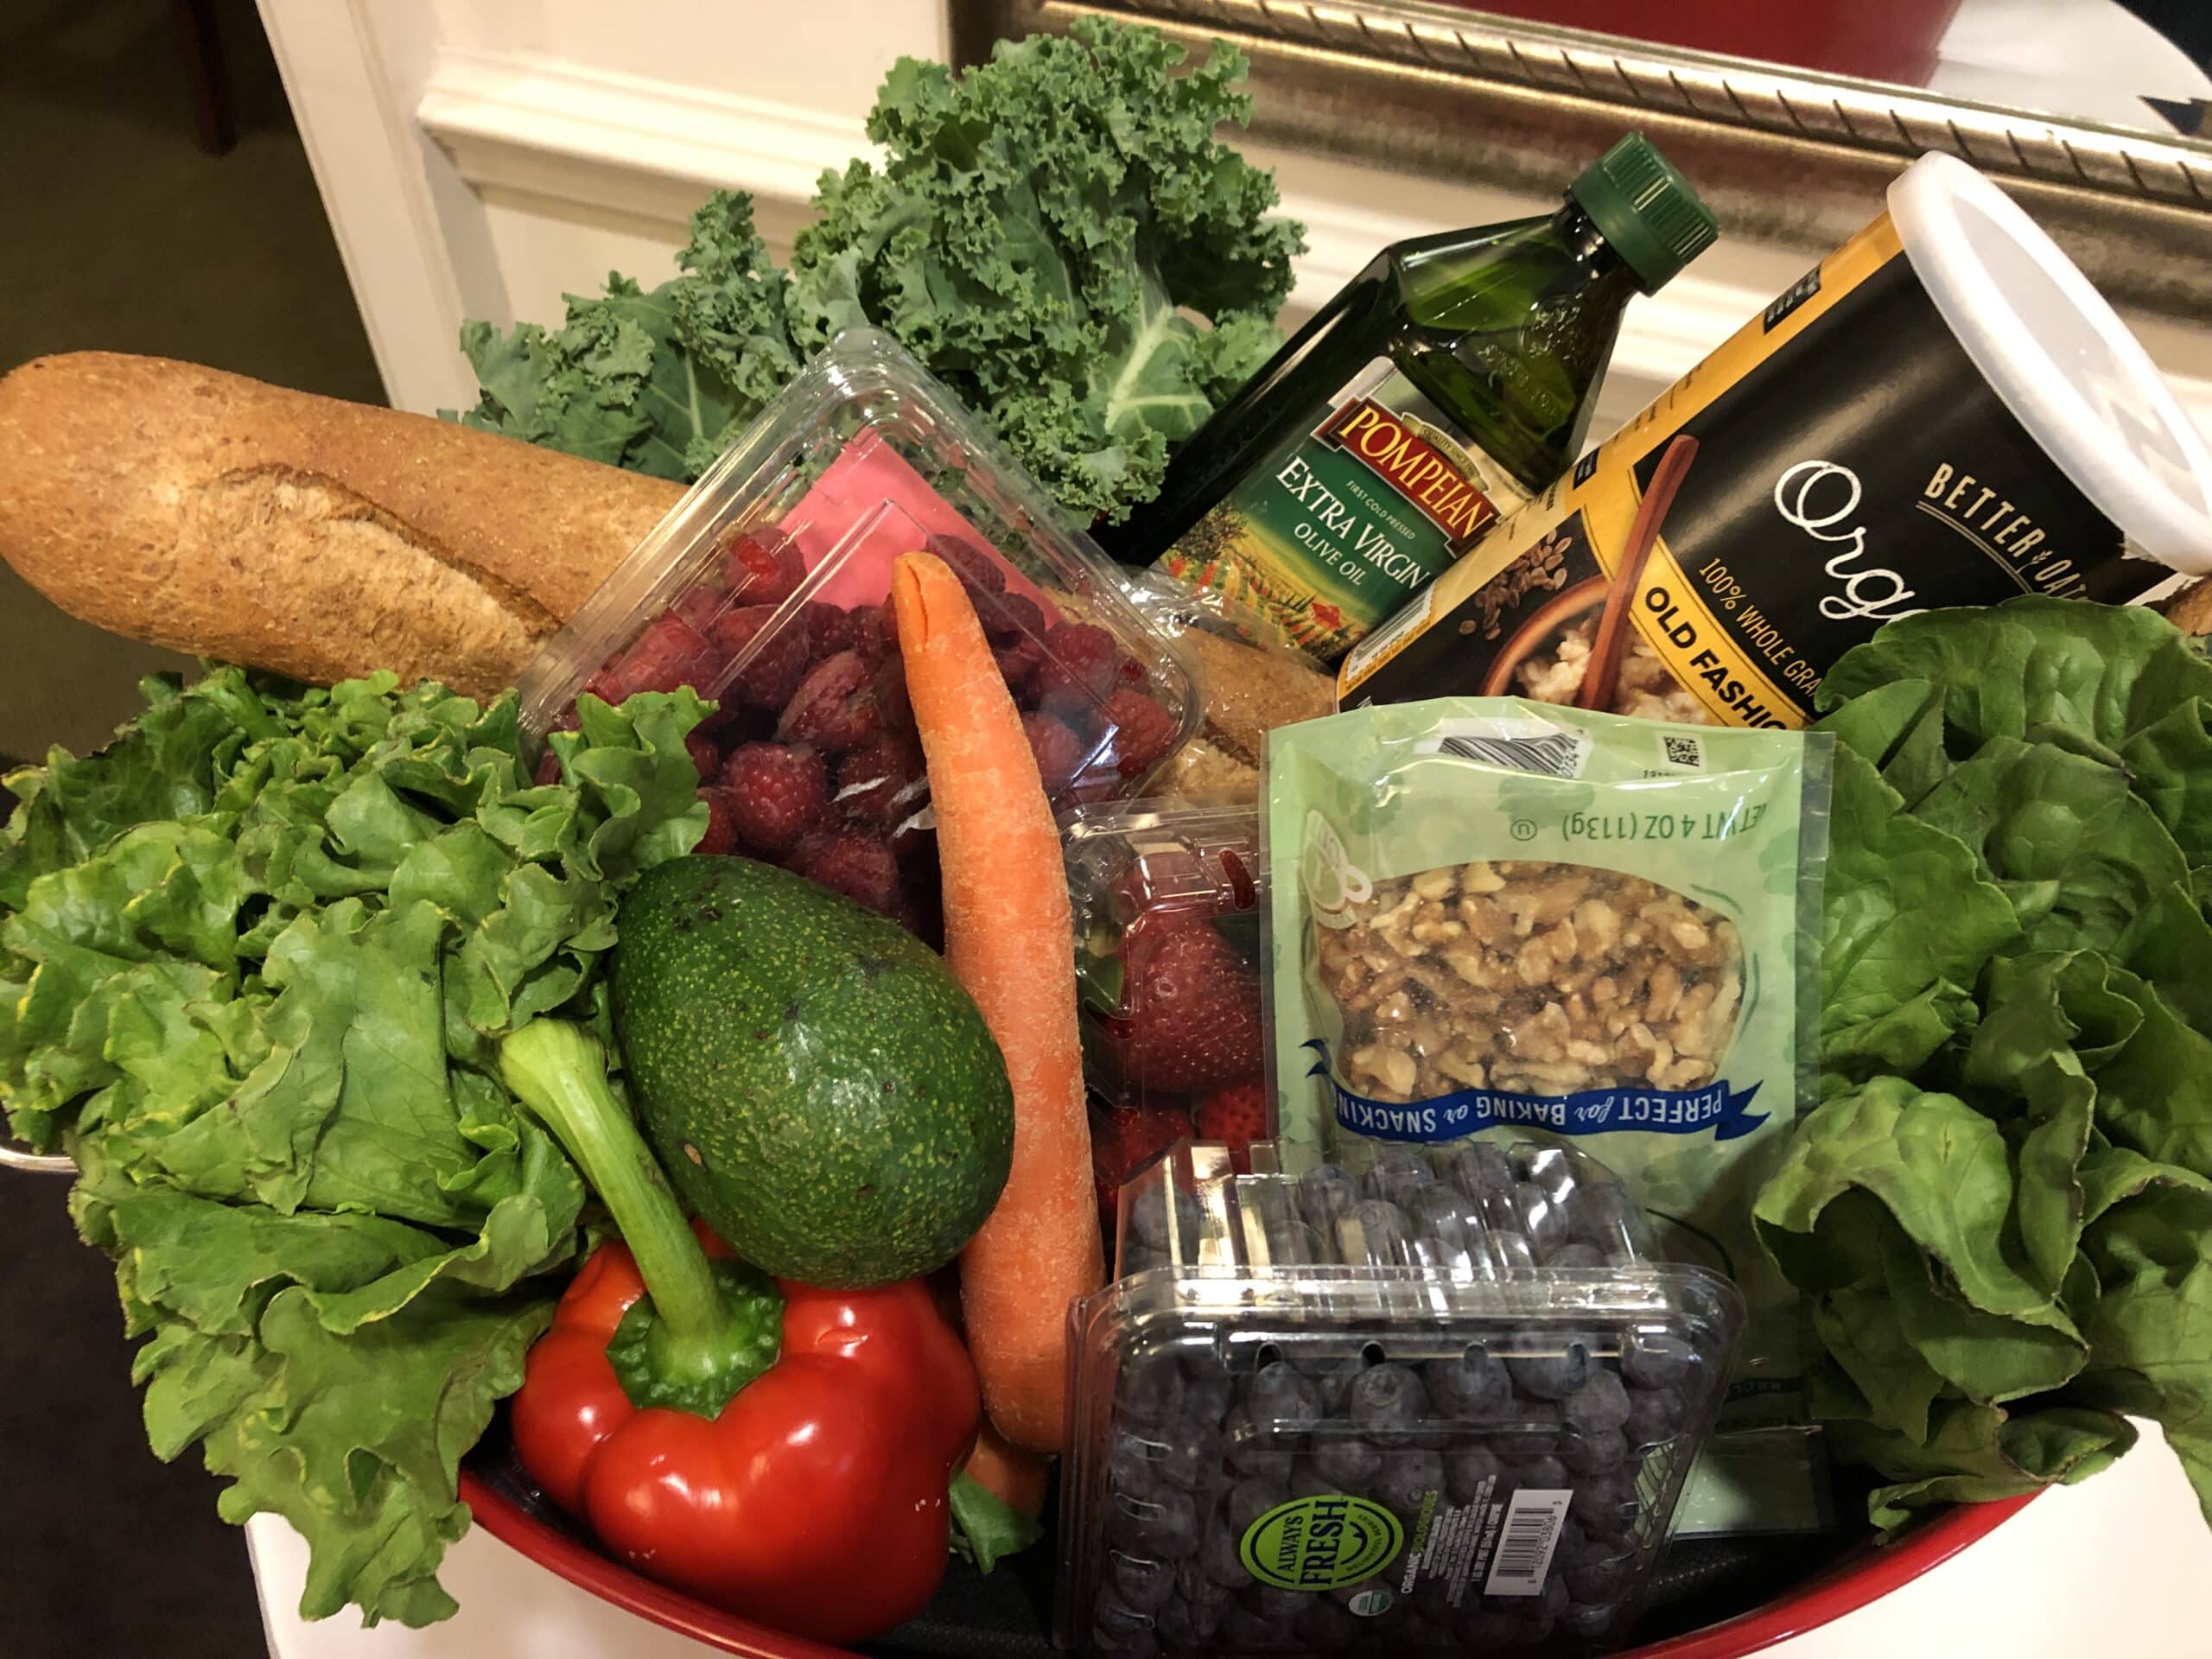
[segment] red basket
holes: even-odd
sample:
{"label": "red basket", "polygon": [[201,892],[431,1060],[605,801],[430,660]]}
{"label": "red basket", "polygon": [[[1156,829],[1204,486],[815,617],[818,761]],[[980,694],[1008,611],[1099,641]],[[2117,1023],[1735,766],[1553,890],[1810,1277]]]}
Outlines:
{"label": "red basket", "polygon": [[[1737,1659],[1806,1632],[1860,1608],[1935,1567],[1993,1530],[2031,1501],[2024,1497],[1943,1510],[1887,1547],[1859,1546],[1776,1600],[1723,1624],[1629,1651],[1616,1659]],[[605,1601],[724,1652],[755,1659],[855,1659],[849,1651],[774,1631],[650,1581],[539,1517],[465,1467],[459,1488],[478,1525],[526,1557]]]}

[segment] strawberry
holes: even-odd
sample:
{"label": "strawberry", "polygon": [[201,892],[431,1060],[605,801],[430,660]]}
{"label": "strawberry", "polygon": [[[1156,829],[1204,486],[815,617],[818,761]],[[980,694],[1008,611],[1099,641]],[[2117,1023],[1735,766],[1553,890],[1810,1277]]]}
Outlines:
{"label": "strawberry", "polygon": [[1191,1134],[1191,1121],[1182,1109],[1114,1106],[1092,1115],[1092,1162],[1102,1224],[1110,1245],[1116,1230],[1118,1192],[1126,1179],[1165,1150]]}
{"label": "strawberry", "polygon": [[1255,1077],[1225,1084],[1205,1094],[1199,1101],[1193,1114],[1198,1137],[1224,1143],[1229,1147],[1234,1166],[1241,1173],[1249,1173],[1249,1147],[1254,1141],[1267,1138],[1269,1098],[1263,1081]]}
{"label": "strawberry", "polygon": [[1196,1092],[1260,1075],[1263,1070],[1259,982],[1232,944],[1207,922],[1189,915],[1152,916],[1124,931],[1124,1012],[1109,1024],[1124,1075],[1147,1090]]}

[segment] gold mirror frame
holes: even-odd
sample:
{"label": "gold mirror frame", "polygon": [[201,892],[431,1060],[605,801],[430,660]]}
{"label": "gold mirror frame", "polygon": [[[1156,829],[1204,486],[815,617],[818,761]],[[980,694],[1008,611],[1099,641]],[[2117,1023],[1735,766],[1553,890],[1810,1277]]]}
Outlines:
{"label": "gold mirror frame", "polygon": [[2197,323],[2212,317],[2212,143],[2031,114],[1917,91],[1402,0],[953,0],[951,19],[955,61],[980,61],[995,39],[1065,27],[1085,13],[1147,22],[1194,44],[1217,35],[1236,41],[1252,58],[1255,139],[1348,160],[1547,196],[1629,126],[1643,129],[1694,179],[1728,232],[1769,243],[1824,251],[1858,229],[1903,162],[1928,149],[1946,150],[2001,180],[2116,302]]}

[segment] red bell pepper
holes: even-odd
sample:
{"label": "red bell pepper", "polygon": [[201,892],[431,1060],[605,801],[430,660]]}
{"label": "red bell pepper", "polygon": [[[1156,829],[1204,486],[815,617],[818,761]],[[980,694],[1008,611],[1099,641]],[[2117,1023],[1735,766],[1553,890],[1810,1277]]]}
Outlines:
{"label": "red bell pepper", "polygon": [[516,1093],[562,1140],[607,1205],[624,1237],[597,1250],[561,1300],[551,1328],[531,1351],[511,1420],[521,1462],[556,1504],[588,1522],[607,1549],[645,1574],[772,1627],[836,1644],[867,1639],[921,1611],[942,1580],[948,1550],[948,1484],[973,1446],[981,1414],[978,1386],[966,1351],[922,1281],[839,1292],[766,1280],[702,1228],[695,1235],[622,1103],[609,1087],[598,1041],[580,1027],[541,1019],[505,1040],[501,1069]]}

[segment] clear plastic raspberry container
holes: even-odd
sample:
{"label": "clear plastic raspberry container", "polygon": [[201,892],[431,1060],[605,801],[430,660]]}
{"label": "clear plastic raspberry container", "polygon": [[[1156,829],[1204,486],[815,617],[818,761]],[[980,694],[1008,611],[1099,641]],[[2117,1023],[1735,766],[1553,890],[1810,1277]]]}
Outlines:
{"label": "clear plastic raspberry container", "polygon": [[1261,966],[1262,894],[1257,807],[1164,807],[1121,804],[1076,809],[1062,817],[1063,846],[1071,900],[1087,1082],[1091,1096],[1094,1169],[1106,1233],[1113,1234],[1115,1198],[1123,1179],[1167,1146],[1191,1135],[1226,1141],[1240,1162],[1247,1145],[1276,1132],[1266,1071]]}
{"label": "clear plastic raspberry container", "polygon": [[1153,1656],[1588,1654],[1624,1642],[1649,1586],[1688,1469],[1708,1436],[1745,1317],[1736,1287],[1716,1273],[1657,1260],[1643,1213],[1605,1166],[1573,1147],[1533,1135],[1383,1149],[1364,1170],[1311,1163],[1287,1142],[1257,1143],[1242,1175],[1220,1145],[1185,1143],[1131,1179],[1121,1192],[1118,1279],[1070,1311],[1069,1452],[1063,1476],[1057,1635],[1076,1654]]}
{"label": "clear plastic raspberry container", "polygon": [[1199,724],[1203,708],[1180,649],[1128,604],[1109,563],[963,408],[887,335],[861,328],[844,332],[792,382],[551,639],[520,680],[524,724],[532,738],[574,722],[576,698],[690,687],[720,703],[693,745],[714,821],[700,851],[741,853],[785,865],[890,914],[933,940],[937,930],[933,820],[887,601],[893,561],[912,550],[938,552],[963,575],[1020,707],[1055,809],[1135,795]]}

